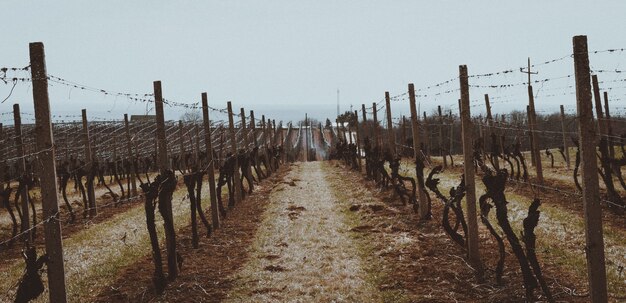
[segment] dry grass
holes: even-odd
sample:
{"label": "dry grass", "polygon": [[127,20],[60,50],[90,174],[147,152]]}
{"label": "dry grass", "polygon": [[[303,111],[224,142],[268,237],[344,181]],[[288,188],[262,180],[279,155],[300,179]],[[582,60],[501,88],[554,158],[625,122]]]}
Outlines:
{"label": "dry grass", "polygon": [[[553,194],[537,192],[536,194],[543,202],[540,208],[541,214],[539,223],[535,231],[537,235],[537,249],[539,258],[545,263],[549,263],[576,276],[582,281],[586,281],[586,263],[584,251],[585,244],[584,219],[578,214],[555,203],[550,203],[551,199],[560,199]],[[626,294],[626,273],[621,272],[626,265],[626,231],[604,224],[603,228],[604,232],[606,263],[609,292],[613,298],[624,298]],[[527,214],[528,208],[533,198],[532,193],[528,192],[527,186],[510,183],[506,191],[509,213],[509,218],[517,234],[521,233],[523,220]],[[438,175],[442,182],[442,189],[458,185],[458,181],[461,175],[461,171],[453,169]],[[477,197],[485,193],[485,188],[478,176],[476,182]],[[491,221],[495,222],[495,214],[491,211]],[[585,293],[586,289],[577,289],[578,294]],[[409,164],[403,163],[403,167]]]}
{"label": "dry grass", "polygon": [[[380,301],[377,291],[368,280],[357,248],[349,234],[349,226],[341,212],[341,204],[329,188],[327,177],[322,170],[320,161],[297,164],[283,182],[276,187],[270,197],[271,202],[262,219],[261,227],[255,236],[256,240],[251,248],[250,261],[233,277],[236,281],[234,290],[229,295],[228,302],[375,302]],[[288,184],[295,181],[295,187]]]}
{"label": "dry grass", "polygon": [[[149,245],[149,239],[145,225],[145,216],[143,204],[138,204],[125,212],[117,215],[104,222],[94,225],[72,235],[72,237],[64,240],[64,252],[68,298],[70,302],[89,302],[97,295],[98,290],[114,281],[120,270],[144,256],[150,251]],[[0,273],[0,301],[11,301],[16,290],[14,286],[20,279],[24,265],[21,260],[12,260],[12,264],[6,272]],[[189,224],[189,208],[184,187],[179,187],[173,196],[173,211],[175,225],[177,229]],[[46,302],[48,295],[46,291],[36,302]],[[161,242],[164,236],[161,228],[157,228]],[[205,210],[208,205],[208,199],[204,199]],[[203,196],[208,198],[208,188],[204,187],[207,191]],[[161,222],[157,221],[157,226],[161,226]],[[161,217],[157,215],[157,220]]]}

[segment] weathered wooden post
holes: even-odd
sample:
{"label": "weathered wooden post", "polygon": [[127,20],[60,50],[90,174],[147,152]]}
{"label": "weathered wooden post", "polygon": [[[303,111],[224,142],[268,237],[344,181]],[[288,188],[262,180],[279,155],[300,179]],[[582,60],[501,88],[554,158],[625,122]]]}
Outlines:
{"label": "weathered wooden post", "polygon": [[399,148],[400,152],[399,153],[401,157],[405,155],[406,153],[406,119],[404,115],[402,115],[400,125],[400,134],[401,138],[400,139]]}
{"label": "weathered wooden post", "polygon": [[585,248],[589,283],[590,302],[607,302],[607,290],[604,247],[602,223],[602,210],[600,202],[598,171],[596,149],[596,136],[592,108],[591,82],[590,75],[587,40],[587,36],[574,36],[573,41],[573,51],[575,70],[577,113],[579,122],[578,129],[580,140],[581,165],[585,226],[586,244]]}
{"label": "weathered wooden post", "polygon": [[594,102],[597,118],[598,129],[599,133],[599,137],[606,137],[607,133],[606,121],[605,121],[603,112],[602,107],[602,102],[600,92],[597,75],[592,75],[593,95]]}
{"label": "weathered wooden post", "polygon": [[467,65],[461,65],[459,68],[459,73],[461,96],[461,103],[462,107],[461,112],[464,164],[464,177],[466,192],[467,223],[468,229],[467,242],[469,259],[475,270],[479,281],[482,280],[483,272],[482,264],[480,259],[478,235],[477,212],[476,202],[475,175],[473,160],[473,127],[470,112],[470,103],[468,79]]}
{"label": "weathered wooden post", "polygon": [[609,149],[609,155],[611,159],[614,159],[614,150],[613,131],[611,118],[609,108],[608,94],[605,90],[603,93],[604,98],[605,118],[606,122],[607,140],[608,145]]}
{"label": "weathered wooden post", "polygon": [[570,156],[568,144],[568,140],[566,132],[565,117],[564,106],[560,104],[560,117],[562,129],[563,146],[565,157],[567,168],[569,170],[571,166],[570,161]]}
{"label": "weathered wooden post", "polygon": [[389,145],[388,150],[391,154],[394,158],[397,153],[397,151],[395,143],[395,133],[394,135],[392,116],[391,109],[389,92],[385,92],[386,110],[388,134],[388,143]]}
{"label": "weathered wooden post", "polygon": [[361,130],[359,130],[358,111],[356,110],[354,111],[355,121],[356,141],[356,149],[358,164],[359,172],[363,171],[362,170],[362,164],[360,148],[362,139],[361,136]]}
{"label": "weathered wooden post", "polygon": [[451,163],[450,165],[454,167],[454,161],[452,157],[452,155],[454,148],[454,118],[452,112],[452,110],[451,109],[449,113],[450,121],[450,131],[449,136],[450,141],[449,145],[448,152],[450,156]]}
{"label": "weathered wooden post", "polygon": [[439,126],[439,154],[443,159],[443,169],[447,168],[447,161],[443,145],[444,145],[443,136],[444,129],[443,127],[444,123],[443,118],[441,106],[438,106]]}
{"label": "weathered wooden post", "polygon": [[84,154],[85,152],[85,161],[88,172],[86,185],[87,189],[87,193],[89,209],[89,216],[93,218],[97,215],[97,208],[96,204],[94,184],[93,185],[94,177],[93,156],[92,154],[88,124],[86,109],[82,109],[82,117],[83,139],[83,143],[85,146]]}
{"label": "weathered wooden post", "polygon": [[528,135],[529,145],[529,151],[531,158],[531,165],[534,166],[536,165],[534,149],[535,144],[534,143],[532,131],[530,131],[531,110],[529,105],[526,106],[527,122],[527,129],[529,129]]}
{"label": "weathered wooden post", "polygon": [[[248,129],[246,122],[245,110],[244,108],[240,108],[241,126],[241,130],[243,137],[244,146],[243,151],[247,153],[249,157],[249,154],[250,146],[251,146]],[[248,171],[244,172],[243,170],[243,166],[241,173],[243,174],[247,174],[248,176],[252,176],[252,165],[248,165],[244,168]],[[251,183],[249,184],[250,190],[250,191],[253,190],[254,185]]]}
{"label": "weathered wooden post", "polygon": [[207,155],[208,167],[209,192],[211,207],[212,223],[213,229],[218,229],[220,226],[220,217],[218,204],[216,192],[215,175],[215,166],[213,156],[213,151],[209,116],[208,103],[207,93],[205,91],[202,95],[202,100],[203,122],[205,134],[205,147]]}
{"label": "weathered wooden post", "polygon": [[134,166],[134,159],[132,149],[132,139],[131,139],[129,123],[128,116],[127,114],[124,114],[125,131],[127,146],[127,157],[129,158],[131,165],[130,171],[131,185],[131,196],[136,196],[137,194],[136,178]]}
{"label": "weathered wooden post", "polygon": [[[154,80],[153,85],[155,101],[156,125],[156,132],[158,151],[158,165],[161,176],[165,178],[170,170],[170,166],[168,154],[165,127],[164,113],[161,82]],[[164,221],[164,226],[166,242],[168,275],[168,280],[172,281],[178,276],[178,268],[176,248],[176,238],[173,220],[173,216],[171,198],[167,199],[162,199],[159,193],[159,209],[162,213]]]}
{"label": "weathered wooden post", "polygon": [[[18,175],[25,179],[26,175],[26,162],[22,136],[20,108],[19,104],[13,104],[14,122],[14,129],[15,143],[17,155],[17,161]],[[21,223],[21,231],[22,233],[26,231],[30,228],[29,199],[28,189],[28,182],[23,181],[22,189],[19,194],[21,201],[22,218]],[[29,232],[24,235],[24,240],[32,244],[32,232]]]}
{"label": "weathered wooden post", "polygon": [[[382,151],[382,148],[380,148],[378,131],[379,129],[378,124],[376,103],[374,102],[372,106],[373,124],[373,132],[372,149],[374,150],[378,150],[380,156],[380,151]],[[378,182],[379,178],[378,170],[374,169],[373,172],[373,176],[375,181]]]}
{"label": "weathered wooden post", "polygon": [[271,164],[271,161],[269,152],[270,144],[268,127],[266,123],[266,119],[264,115],[262,115],[261,124],[262,131],[263,137],[263,152],[267,161],[267,167],[268,176],[270,175],[273,170],[273,168]]}
{"label": "weathered wooden post", "polygon": [[[234,119],[233,114],[232,105],[231,101],[227,101],[227,105],[229,121],[229,125],[231,145],[231,152],[234,159],[235,164],[234,171],[234,199],[235,203],[241,202],[242,197],[242,189],[240,175],[238,156],[238,149],[237,145],[236,132],[234,126]],[[235,205],[229,205],[231,208]]]}
{"label": "weathered wooden post", "polygon": [[33,98],[35,114],[35,135],[40,168],[41,190],[46,253],[48,257],[47,268],[49,291],[49,300],[53,303],[62,303],[67,301],[64,268],[63,250],[57,191],[57,182],[55,156],[49,101],[47,72],[46,68],[44,46],[41,42],[29,43]]}
{"label": "weathered wooden post", "polygon": [[184,130],[183,121],[179,120],[178,126],[178,130],[179,136],[178,134],[179,152],[179,156],[178,163],[180,171],[184,171],[189,168],[183,166],[186,164],[184,160],[185,158],[185,153],[184,140],[185,134]]}
{"label": "weathered wooden post", "polygon": [[431,151],[431,143],[430,139],[429,126],[427,118],[426,111],[424,111],[423,114],[423,120],[424,120],[422,124],[424,132],[424,144],[425,148],[424,149],[424,153],[426,154],[425,158],[429,161],[430,161]]}
{"label": "weathered wooden post", "polygon": [[[308,115],[309,114],[305,113],[304,136],[304,143],[305,141],[304,148],[305,162],[307,162],[309,161],[309,157],[308,132]],[[345,135],[344,138],[345,140]]]}
{"label": "weathered wooden post", "polygon": [[[415,93],[414,86],[413,82],[408,84],[409,99],[411,115],[412,136],[413,142],[413,152],[414,158],[416,162],[421,161],[426,161],[421,150],[420,141],[419,123],[418,120],[419,116],[417,111]],[[421,220],[425,220],[430,219],[430,214],[428,202],[424,188],[422,182],[416,182],[417,197],[419,205],[418,212]],[[416,166],[416,175],[418,174]]]}
{"label": "weathered wooden post", "polygon": [[[494,124],[492,115],[491,110],[489,98],[488,94],[484,94],[486,109],[487,115],[487,119],[489,130],[489,136],[490,140],[495,134],[494,133]],[[493,162],[494,168],[497,170],[495,171],[499,170],[499,159],[498,157],[494,157]],[[492,145],[496,143],[497,142],[490,141]],[[491,146],[492,150],[493,149],[497,148],[495,146]],[[484,146],[485,150],[488,146]]]}
{"label": "weathered wooden post", "polygon": [[380,146],[379,139],[379,128],[377,116],[377,106],[375,102],[374,102],[372,106],[373,124],[373,147],[375,148],[379,146]]}
{"label": "weathered wooden post", "polygon": [[366,128],[367,126],[367,114],[365,106],[365,104],[362,104],[361,108],[362,114],[361,132],[360,132],[363,138],[361,141],[364,143],[364,139],[369,137],[372,134],[368,134],[368,132]]}
{"label": "weathered wooden post", "polygon": [[533,144],[532,145],[532,151],[530,151],[534,154],[535,162],[535,166],[537,178],[539,184],[543,184],[544,181],[542,168],[539,139],[537,134],[536,125],[536,114],[534,102],[534,97],[532,85],[529,82],[528,86],[529,106],[529,127],[531,134]]}

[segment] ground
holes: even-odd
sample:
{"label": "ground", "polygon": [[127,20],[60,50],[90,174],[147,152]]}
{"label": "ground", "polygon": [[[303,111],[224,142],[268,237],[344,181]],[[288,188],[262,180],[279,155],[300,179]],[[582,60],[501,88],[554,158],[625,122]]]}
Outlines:
{"label": "ground", "polygon": [[[173,201],[179,251],[185,260],[179,278],[169,284],[162,295],[155,295],[151,281],[153,267],[141,203],[131,204],[82,227],[71,227],[64,241],[66,257],[68,291],[70,302],[401,302],[524,302],[521,278],[514,256],[508,251],[503,285],[496,285],[493,275],[496,256],[495,242],[479,223],[482,259],[487,269],[484,282],[478,283],[462,249],[448,238],[440,226],[442,203],[433,198],[433,220],[420,221],[410,205],[403,205],[389,189],[382,189],[359,173],[338,162],[290,163],[255,187],[255,192],[229,211],[220,228],[209,237],[201,237],[198,249],[192,249],[188,199],[182,186],[176,191]],[[549,285],[557,300],[568,302],[588,302],[583,246],[584,242],[581,210],[574,198],[563,202],[558,193],[533,192],[527,186],[511,184],[507,194],[510,219],[517,231],[533,196],[538,195],[544,200],[538,232],[537,252]],[[609,288],[612,303],[623,299],[626,280],[620,270],[626,248],[623,221],[607,214],[605,228]],[[20,259],[3,260],[0,301],[10,301],[23,266]],[[458,184],[462,170],[458,166],[449,168],[440,175],[442,191]],[[410,162],[404,161],[401,174],[413,175]],[[208,191],[203,196],[204,211],[209,214]],[[482,183],[477,175],[477,195],[483,193]],[[538,301],[545,299],[536,291]],[[45,302],[46,294],[37,302]]]}

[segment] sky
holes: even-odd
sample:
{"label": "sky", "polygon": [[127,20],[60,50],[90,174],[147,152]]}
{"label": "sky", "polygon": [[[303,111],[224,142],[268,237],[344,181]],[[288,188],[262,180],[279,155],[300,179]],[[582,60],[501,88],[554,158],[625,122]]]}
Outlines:
{"label": "sky", "polygon": [[[0,1],[3,17],[0,33],[0,67],[23,67],[29,65],[28,42],[44,42],[49,74],[86,86],[118,92],[143,94],[152,92],[152,81],[162,80],[164,98],[183,103],[198,103],[202,92],[207,92],[211,107],[223,108],[231,100],[236,111],[243,107],[277,120],[300,121],[305,115],[322,120],[336,117],[338,89],[341,111],[360,108],[382,100],[386,91],[397,97],[391,105],[394,117],[409,114],[406,92],[408,83],[415,83],[420,110],[430,114],[438,105],[458,113],[458,66],[466,63],[470,75],[513,69],[512,73],[492,77],[470,78],[470,85],[524,84],[526,76],[518,70],[530,57],[533,64],[562,57],[559,61],[537,67],[532,79],[552,79],[534,85],[538,112],[554,112],[563,103],[570,113],[575,107],[573,80],[573,60],[566,55],[572,54],[572,36],[588,35],[589,50],[626,49],[626,1],[281,1]],[[50,102],[55,119],[75,119],[84,107],[92,119],[120,119],[124,113],[135,114],[154,113],[152,104],[70,87],[50,82]],[[524,109],[528,99],[524,85],[515,85],[504,89],[473,87],[470,92],[474,115],[484,113],[483,94],[488,93],[493,101],[493,113]],[[12,104],[19,103],[26,122],[33,111],[31,86],[27,81],[15,84],[0,84],[0,106],[0,122],[10,124]],[[615,112],[626,107],[626,73],[605,72],[598,74],[604,88],[609,90]],[[589,55],[593,69],[626,70],[626,51]],[[187,109],[179,107],[165,107],[166,119],[178,120]],[[7,77],[29,77],[29,72],[7,72]],[[452,79],[441,87],[425,88]],[[224,118],[222,114],[210,113],[217,119]]]}

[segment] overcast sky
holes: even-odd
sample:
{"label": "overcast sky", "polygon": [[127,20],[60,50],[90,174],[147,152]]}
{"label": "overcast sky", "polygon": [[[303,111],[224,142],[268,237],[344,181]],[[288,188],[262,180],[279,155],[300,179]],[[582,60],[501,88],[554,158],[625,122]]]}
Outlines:
{"label": "overcast sky", "polygon": [[[342,111],[381,100],[386,90],[396,96],[405,92],[410,81],[420,88],[456,77],[459,64],[467,64],[470,74],[488,73],[513,68],[518,70],[505,76],[470,79],[470,84],[485,85],[522,83],[526,76],[519,71],[529,57],[536,63],[568,55],[572,52],[572,36],[582,34],[588,35],[590,51],[626,47],[626,1],[251,1],[38,1],[2,1],[2,20],[0,28],[0,67],[21,67],[29,65],[28,42],[40,41],[45,44],[48,73],[88,86],[119,92],[151,93],[153,80],[162,80],[165,98],[186,103],[198,102],[201,92],[208,92],[210,106],[226,108],[226,101],[232,101],[236,110],[243,107],[279,120],[300,120],[306,112],[318,119],[335,116],[338,88]],[[75,89],[51,83],[51,107],[56,115],[78,114],[85,107],[91,117],[120,118],[123,113],[144,114],[152,106],[117,97]],[[472,88],[473,113],[483,112],[482,95],[487,92],[494,99],[493,112],[524,109],[527,99],[525,86],[515,86],[505,89]],[[555,111],[560,103],[574,109],[573,78],[563,78],[535,85],[538,111]],[[440,87],[421,91],[429,96],[419,98],[421,111],[431,112],[438,104],[456,111],[458,91],[443,92],[459,88],[457,80]],[[13,103],[20,103],[24,113],[32,112],[32,93],[29,83],[18,83],[9,99],[0,105],[0,113],[10,112]],[[624,73],[600,73],[600,79],[614,82],[603,84],[610,92],[616,110],[626,104]],[[626,52],[593,54],[590,61],[595,69],[626,69]],[[557,78],[574,73],[570,57],[538,68],[536,79]],[[392,102],[393,115],[408,114],[407,101]],[[166,107],[166,119],[178,119],[185,109]],[[13,85],[0,83],[0,100],[7,98]],[[28,76],[28,73],[8,72],[8,76]],[[3,113],[1,122],[10,122],[10,116]]]}

